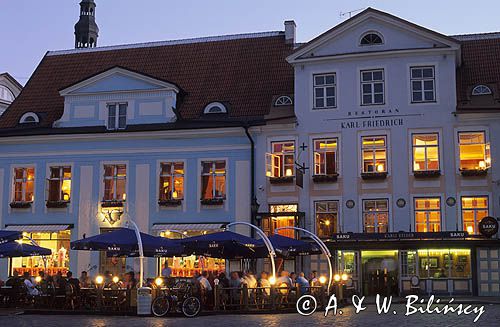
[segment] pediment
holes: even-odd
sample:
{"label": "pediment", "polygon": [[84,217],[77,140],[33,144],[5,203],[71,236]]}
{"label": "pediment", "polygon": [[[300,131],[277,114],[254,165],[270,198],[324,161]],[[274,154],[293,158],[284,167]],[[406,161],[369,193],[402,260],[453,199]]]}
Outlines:
{"label": "pediment", "polygon": [[[404,20],[398,17],[370,8],[336,26],[307,43],[301,46],[291,55],[287,59],[290,63],[320,58],[330,58],[357,55],[366,55],[376,53],[385,53],[393,51],[408,51],[448,49],[459,50],[459,43],[451,38]],[[381,35],[383,43],[375,45],[360,45],[362,36],[372,32]]]}
{"label": "pediment", "polygon": [[135,72],[119,67],[115,67],[111,69],[88,78],[64,89],[60,91],[61,96],[72,95],[121,92],[166,90],[171,90],[178,94],[179,90],[178,87],[172,83],[160,80]]}

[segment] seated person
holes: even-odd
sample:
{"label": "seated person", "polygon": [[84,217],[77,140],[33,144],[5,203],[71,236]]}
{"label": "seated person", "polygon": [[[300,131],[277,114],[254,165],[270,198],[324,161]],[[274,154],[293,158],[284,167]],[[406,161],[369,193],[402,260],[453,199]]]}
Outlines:
{"label": "seated person", "polygon": [[39,291],[38,290],[32,281],[29,272],[25,272],[23,276],[24,280],[24,285],[26,289],[28,295],[33,296],[37,296],[39,295]]}
{"label": "seated person", "polygon": [[301,272],[296,280],[296,282],[300,289],[300,293],[303,294],[309,292],[310,285],[308,280],[305,278],[305,274],[302,272]]}

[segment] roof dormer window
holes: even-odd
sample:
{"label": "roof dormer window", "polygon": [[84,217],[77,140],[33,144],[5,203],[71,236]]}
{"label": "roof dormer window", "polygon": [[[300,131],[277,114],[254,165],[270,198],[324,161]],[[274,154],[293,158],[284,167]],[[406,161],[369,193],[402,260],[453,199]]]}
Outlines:
{"label": "roof dormer window", "polygon": [[206,106],[204,110],[204,114],[214,114],[227,113],[227,109],[226,109],[225,105],[219,102],[212,102]]}
{"label": "roof dormer window", "polygon": [[39,118],[37,114],[33,112],[29,112],[27,113],[26,113],[20,118],[19,123],[22,124],[39,123]]}
{"label": "roof dormer window", "polygon": [[369,32],[367,33],[366,33],[361,37],[360,44],[362,46],[378,45],[383,44],[383,39],[381,35],[379,33],[375,32]]}
{"label": "roof dormer window", "polygon": [[488,86],[484,85],[478,85],[474,87],[472,91],[472,96],[484,95],[488,95],[492,94],[492,92],[490,88]]}
{"label": "roof dormer window", "polygon": [[275,107],[282,106],[288,106],[293,104],[293,102],[290,96],[279,96],[276,100],[274,104]]}

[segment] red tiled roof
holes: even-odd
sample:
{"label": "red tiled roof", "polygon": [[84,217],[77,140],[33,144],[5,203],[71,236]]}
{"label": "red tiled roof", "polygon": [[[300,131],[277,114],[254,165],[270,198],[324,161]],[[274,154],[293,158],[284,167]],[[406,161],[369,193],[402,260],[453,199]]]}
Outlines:
{"label": "red tiled roof", "polygon": [[120,66],[162,80],[167,80],[179,86],[183,92],[177,106],[183,119],[197,119],[202,113],[205,105],[213,101],[222,101],[228,104],[230,117],[261,117],[269,113],[272,103],[273,96],[281,94],[293,94],[293,68],[284,60],[292,51],[292,45],[285,43],[284,33],[270,33],[266,35],[256,35],[252,37],[210,39],[205,42],[182,42],[123,47],[97,49],[93,51],[71,51],[47,54],[36,69],[20,95],[0,118],[0,128],[15,128],[21,116],[26,112],[33,111],[41,117],[40,126],[48,127],[63,114],[64,100],[59,94],[59,90],[116,66]]}
{"label": "red tiled roof", "polygon": [[[497,92],[500,91],[500,37],[490,38],[486,38],[478,37],[476,40],[471,37],[461,41],[462,47],[462,64],[457,71],[457,103],[459,107],[465,102],[471,99],[469,95],[473,86],[480,84],[492,85],[496,87]],[[497,93],[496,97],[499,98]]]}

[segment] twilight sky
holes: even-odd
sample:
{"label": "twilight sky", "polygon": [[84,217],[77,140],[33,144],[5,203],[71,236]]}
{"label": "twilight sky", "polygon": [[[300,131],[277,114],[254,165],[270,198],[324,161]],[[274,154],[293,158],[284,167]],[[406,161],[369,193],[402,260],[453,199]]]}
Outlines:
{"label": "twilight sky", "polygon": [[[97,0],[96,17],[100,29],[99,46],[207,36],[277,30],[283,30],[283,20],[294,19],[298,25],[297,36],[299,42],[307,41],[337,24],[349,16],[340,17],[339,13],[370,7],[385,11],[445,34],[458,34],[500,31],[500,22],[498,15],[500,8],[500,0],[490,0],[473,1],[467,0],[312,0],[190,0]],[[70,49],[74,44],[74,25],[78,19],[80,0],[0,0],[0,72],[9,71],[21,84],[25,83],[47,50]]]}

